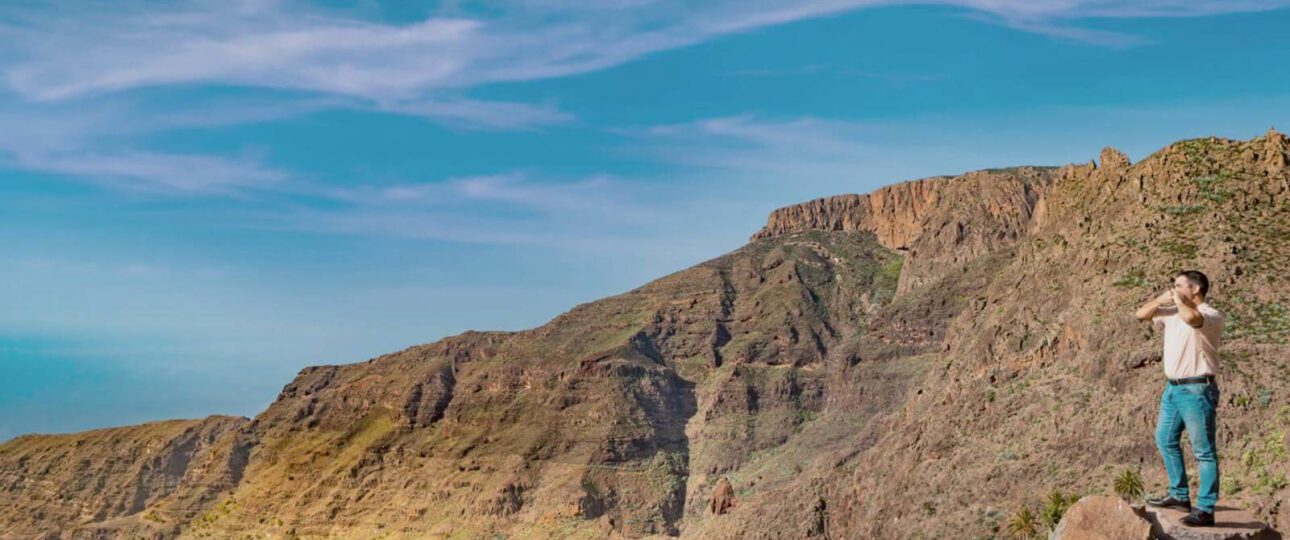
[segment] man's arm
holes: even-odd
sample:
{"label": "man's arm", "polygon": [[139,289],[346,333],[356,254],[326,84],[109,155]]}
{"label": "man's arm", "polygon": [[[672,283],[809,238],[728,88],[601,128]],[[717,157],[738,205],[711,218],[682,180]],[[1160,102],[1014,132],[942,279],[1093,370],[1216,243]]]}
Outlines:
{"label": "man's arm", "polygon": [[1204,323],[1204,318],[1199,312],[1195,303],[1189,299],[1177,295],[1175,303],[1178,309],[1178,314],[1181,319],[1194,328],[1201,328]]}
{"label": "man's arm", "polygon": [[1154,316],[1157,309],[1170,304],[1174,302],[1172,291],[1168,291],[1141,306],[1135,313],[1136,319],[1144,321],[1149,320]]}

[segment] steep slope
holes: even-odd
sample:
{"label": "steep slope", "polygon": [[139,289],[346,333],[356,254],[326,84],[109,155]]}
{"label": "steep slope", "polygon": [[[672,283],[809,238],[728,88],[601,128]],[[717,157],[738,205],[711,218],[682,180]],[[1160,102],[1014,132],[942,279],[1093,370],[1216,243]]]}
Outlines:
{"label": "steep slope", "polygon": [[[1176,143],[1136,163],[1108,148],[1097,164],[999,169],[895,184],[866,195],[838,195],[776,210],[745,247],[619,295],[578,306],[540,327],[520,332],[469,332],[356,364],[308,367],[255,420],[232,422],[206,445],[202,463],[234,463],[238,472],[213,481],[220,467],[202,466],[135,501],[88,513],[46,510],[49,489],[68,507],[84,508],[107,490],[156,481],[153,466],[131,476],[103,468],[50,473],[92,456],[136,456],[196,424],[157,429],[138,426],[59,436],[28,436],[0,445],[3,496],[25,509],[0,515],[0,534],[15,538],[33,530],[68,539],[122,529],[161,537],[221,537],[248,533],[274,537],[511,537],[876,538],[994,537],[1006,514],[1051,489],[1104,492],[1122,467],[1141,467],[1150,487],[1163,485],[1151,435],[1160,382],[1157,335],[1131,315],[1182,266],[1201,268],[1213,278],[1212,302],[1229,313],[1220,416],[1225,501],[1248,505],[1261,518],[1290,529],[1284,508],[1290,423],[1285,268],[1290,260],[1290,139],[1271,132],[1249,141],[1200,139]],[[733,506],[713,514],[707,501],[722,477],[733,487]],[[78,443],[105,434],[115,437],[115,452]]]}
{"label": "steep slope", "polygon": [[239,417],[212,416],[202,420],[172,420],[65,435],[30,435],[14,438],[0,448],[0,538],[112,538],[127,534],[142,537],[171,537],[179,531],[165,524],[185,522],[195,517],[200,510],[240,481],[249,446],[240,440],[239,429],[250,421]]}
{"label": "steep slope", "polygon": [[[358,364],[307,368],[250,427],[258,444],[251,454],[245,481],[223,501],[220,512],[188,529],[193,536],[223,536],[237,530],[260,529],[303,536],[450,533],[472,537],[500,533],[547,537],[680,534],[686,513],[700,510],[708,476],[739,468],[757,450],[779,446],[826,406],[832,381],[846,376],[855,359],[845,356],[843,343],[859,341],[860,322],[891,296],[900,259],[877,244],[870,235],[814,233],[797,239],[761,242],[623,294],[579,306],[541,327],[517,333],[469,333]],[[282,523],[260,524],[261,516],[276,516]]]}

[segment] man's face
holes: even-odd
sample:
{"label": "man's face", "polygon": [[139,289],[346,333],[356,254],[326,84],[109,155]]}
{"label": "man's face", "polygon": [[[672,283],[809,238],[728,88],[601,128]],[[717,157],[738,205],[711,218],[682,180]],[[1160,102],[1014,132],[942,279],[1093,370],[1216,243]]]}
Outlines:
{"label": "man's face", "polygon": [[1177,276],[1174,281],[1174,290],[1181,296],[1189,299],[1194,297],[1198,293],[1199,287],[1193,284],[1184,276]]}

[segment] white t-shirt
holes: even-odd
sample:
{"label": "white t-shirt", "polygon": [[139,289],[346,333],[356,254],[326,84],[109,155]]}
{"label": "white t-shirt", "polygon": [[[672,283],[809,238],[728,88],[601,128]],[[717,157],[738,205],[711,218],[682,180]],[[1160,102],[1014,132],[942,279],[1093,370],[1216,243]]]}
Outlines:
{"label": "white t-shirt", "polygon": [[1166,377],[1173,379],[1211,374],[1218,375],[1218,359],[1217,350],[1220,344],[1225,317],[1222,313],[1207,303],[1203,302],[1197,305],[1197,310],[1205,320],[1200,328],[1193,327],[1179,317],[1177,306],[1158,307],[1152,318],[1153,324],[1163,325],[1163,343],[1162,362]]}

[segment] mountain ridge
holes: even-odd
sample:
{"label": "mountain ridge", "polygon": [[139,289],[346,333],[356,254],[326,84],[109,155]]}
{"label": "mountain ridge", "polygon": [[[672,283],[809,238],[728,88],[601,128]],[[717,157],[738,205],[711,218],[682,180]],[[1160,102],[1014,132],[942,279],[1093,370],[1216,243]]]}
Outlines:
{"label": "mountain ridge", "polygon": [[[354,364],[305,367],[255,419],[216,416],[57,436],[23,436],[0,445],[0,492],[17,503],[0,516],[0,536],[105,537],[124,532],[158,538],[213,537],[248,531],[280,537],[506,535],[526,537],[683,536],[907,537],[997,533],[1007,505],[1023,504],[1035,489],[1095,490],[1109,485],[1105,464],[1141,467],[1155,481],[1151,436],[1152,334],[1122,317],[1161,286],[1155,279],[1184,265],[1205,268],[1234,324],[1226,355],[1231,357],[1220,457],[1233,466],[1225,497],[1245,497],[1259,517],[1286,529],[1287,515],[1276,502],[1283,492],[1290,409],[1271,396],[1289,387],[1285,362],[1284,283],[1274,277],[1287,257],[1290,139],[1273,131],[1246,142],[1208,137],[1175,142],[1135,163],[1110,147],[1088,164],[997,169],[901,182],[867,194],[826,197],[776,209],[748,245],[615,296],[577,305],[539,327],[513,332],[467,332]],[[706,498],[722,477],[734,486],[735,505],[725,514],[711,514]],[[129,502],[90,506],[110,486],[136,486]],[[1094,442],[1056,421],[1069,418],[1105,436]],[[112,453],[91,443],[116,433]],[[85,445],[84,468],[65,467]],[[1196,230],[1191,220],[1203,218],[1213,227]]]}

